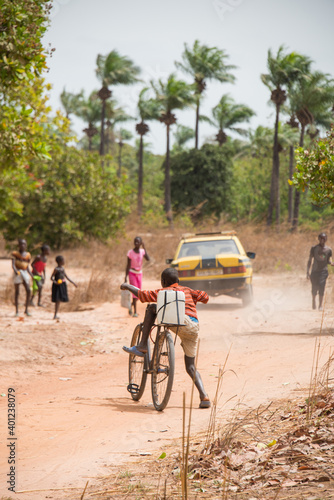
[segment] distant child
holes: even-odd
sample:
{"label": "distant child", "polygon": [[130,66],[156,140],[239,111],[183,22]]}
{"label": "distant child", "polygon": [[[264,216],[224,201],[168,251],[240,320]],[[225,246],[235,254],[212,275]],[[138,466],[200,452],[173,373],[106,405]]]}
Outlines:
{"label": "distant child", "polygon": [[56,257],[57,266],[54,270],[52,274],[51,279],[53,281],[52,288],[52,300],[55,304],[55,310],[54,319],[59,319],[58,314],[60,302],[68,302],[67,286],[66,279],[76,287],[78,286],[66,275],[64,267],[65,261],[63,256],[60,255]]}
{"label": "distant child", "polygon": [[25,239],[18,239],[18,251],[12,251],[12,266],[14,273],[13,281],[15,289],[15,300],[16,316],[19,316],[19,287],[22,283],[26,291],[25,315],[30,316],[28,309],[30,300],[30,278],[32,278],[32,275],[29,269],[29,265],[31,258],[31,254],[27,250],[27,244]]}
{"label": "distant child", "polygon": [[[141,237],[137,236],[134,240],[134,248],[127,253],[127,264],[125,274],[125,282],[127,282],[127,277],[129,277],[129,283],[137,288],[141,289],[142,283],[142,266],[144,257],[148,261],[150,260]],[[136,295],[132,294],[133,299],[132,304],[133,310],[132,314],[132,308],[129,309],[129,314],[135,316],[133,317],[138,317],[137,310],[137,303],[138,299]]]}
{"label": "distant child", "polygon": [[33,279],[32,295],[30,304],[34,307],[34,302],[33,302],[36,292],[38,292],[38,306],[43,307],[41,300],[43,286],[45,282],[45,269],[47,260],[47,256],[48,256],[50,252],[50,247],[45,244],[41,248],[41,254],[37,255],[31,265],[32,269]]}
{"label": "distant child", "polygon": [[[328,276],[328,271],[327,266],[329,265],[333,266],[332,259],[332,249],[326,245],[327,239],[326,233],[320,233],[318,238],[319,243],[311,248],[307,265],[307,270],[306,277],[311,280],[312,288],[312,308],[316,310],[316,297],[319,292],[319,310],[322,310],[324,296],[326,283]],[[310,270],[313,259],[313,263],[311,273]]]}

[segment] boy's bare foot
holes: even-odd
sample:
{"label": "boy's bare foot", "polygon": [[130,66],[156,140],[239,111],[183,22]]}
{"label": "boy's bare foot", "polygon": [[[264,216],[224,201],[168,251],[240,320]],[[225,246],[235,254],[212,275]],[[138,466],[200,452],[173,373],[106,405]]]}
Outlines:
{"label": "boy's bare foot", "polygon": [[42,307],[45,308],[45,305],[44,305],[40,303],[38,303],[38,307]]}
{"label": "boy's bare foot", "polygon": [[28,312],[30,311],[25,311],[25,314],[30,317],[31,316],[33,316]]}
{"label": "boy's bare foot", "polygon": [[55,320],[59,320],[60,318],[60,317],[56,315],[52,318]]}

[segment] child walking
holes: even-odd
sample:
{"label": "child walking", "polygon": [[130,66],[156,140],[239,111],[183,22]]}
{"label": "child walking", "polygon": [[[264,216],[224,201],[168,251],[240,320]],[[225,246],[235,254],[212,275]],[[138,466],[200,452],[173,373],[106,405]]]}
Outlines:
{"label": "child walking", "polygon": [[[129,283],[139,289],[141,289],[142,283],[142,269],[143,259],[149,261],[150,259],[145,247],[144,243],[141,238],[142,237],[137,236],[134,240],[134,248],[130,250],[127,254],[127,264],[125,274],[125,284],[127,281],[128,276],[129,278]],[[134,317],[138,317],[137,310],[137,303],[138,299],[136,295],[132,294],[133,299],[132,304],[133,310],[132,314],[132,308],[129,309],[129,314]]]}
{"label": "child walking", "polygon": [[14,276],[13,281],[15,289],[15,302],[16,316],[19,316],[19,287],[22,283],[24,287],[26,292],[25,315],[30,316],[28,308],[30,300],[30,278],[32,278],[32,275],[29,269],[29,263],[31,259],[31,254],[27,250],[27,244],[25,239],[18,239],[18,251],[12,251],[12,267],[14,272]]}
{"label": "child walking", "polygon": [[78,286],[67,276],[64,268],[65,260],[63,256],[60,255],[56,257],[57,266],[54,270],[52,274],[51,279],[53,281],[52,288],[52,300],[55,304],[55,310],[54,319],[59,319],[58,314],[59,310],[60,302],[68,302],[67,286],[66,279],[76,287]]}
{"label": "child walking", "polygon": [[41,248],[41,254],[37,255],[31,265],[32,269],[33,278],[32,295],[30,305],[33,306],[35,305],[33,301],[35,295],[38,291],[38,307],[44,307],[41,302],[42,292],[43,286],[45,282],[45,269],[47,260],[47,256],[48,256],[50,252],[50,247],[45,244]]}

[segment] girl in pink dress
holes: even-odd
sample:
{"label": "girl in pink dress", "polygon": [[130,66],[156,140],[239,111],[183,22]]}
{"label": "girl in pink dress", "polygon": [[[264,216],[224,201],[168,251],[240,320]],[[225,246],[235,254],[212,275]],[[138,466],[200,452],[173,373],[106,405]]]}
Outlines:
{"label": "girl in pink dress", "polygon": [[[137,236],[134,240],[134,248],[130,250],[127,254],[127,264],[125,274],[125,282],[127,282],[127,277],[129,277],[129,283],[137,288],[141,289],[142,283],[142,266],[144,257],[148,261],[150,260],[144,244],[141,237]],[[138,298],[134,295],[132,295],[133,299],[132,306],[129,310],[129,314],[135,316],[133,317],[138,317],[137,310],[137,304]],[[133,306],[133,312],[131,311]]]}

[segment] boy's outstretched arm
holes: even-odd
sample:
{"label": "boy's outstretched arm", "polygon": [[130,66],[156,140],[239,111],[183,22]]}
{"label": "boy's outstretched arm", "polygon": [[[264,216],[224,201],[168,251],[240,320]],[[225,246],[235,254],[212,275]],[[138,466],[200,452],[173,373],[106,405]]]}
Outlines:
{"label": "boy's outstretched arm", "polygon": [[136,287],[127,283],[123,283],[120,287],[121,290],[127,290],[134,294],[137,298],[138,296],[138,294],[139,288]]}

